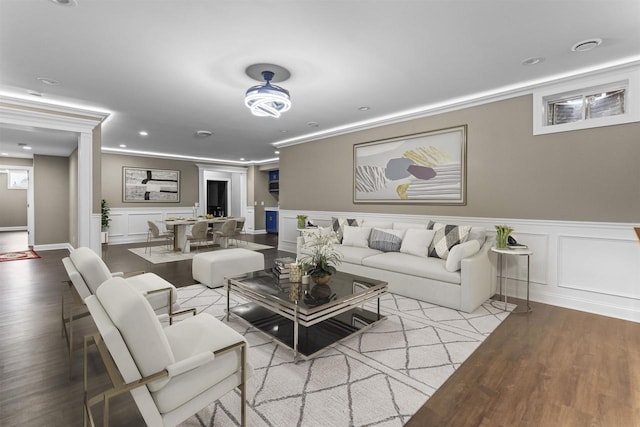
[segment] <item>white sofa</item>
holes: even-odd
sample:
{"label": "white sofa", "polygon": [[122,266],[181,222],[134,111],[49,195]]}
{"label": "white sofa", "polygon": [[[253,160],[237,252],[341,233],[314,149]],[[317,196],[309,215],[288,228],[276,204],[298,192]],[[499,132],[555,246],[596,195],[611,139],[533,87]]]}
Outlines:
{"label": "white sofa", "polygon": [[[342,263],[337,266],[338,271],[369,277],[388,282],[390,292],[434,304],[468,312],[472,312],[495,293],[495,281],[493,277],[489,251],[495,239],[486,237],[486,230],[482,227],[471,227],[467,241],[452,247],[446,260],[437,257],[392,251],[385,252],[369,247],[372,242],[365,243],[356,241],[345,234],[342,244],[334,243],[334,247],[342,254]],[[411,230],[426,230],[431,224],[416,224],[365,220],[359,222],[361,241],[366,232],[366,228],[382,230],[404,230],[405,237],[416,232]],[[297,239],[297,258],[303,257],[310,250],[305,244],[305,238],[308,246],[309,237],[304,234]],[[359,231],[345,225],[344,231],[353,234]],[[327,232],[332,230],[320,228],[317,232]]]}

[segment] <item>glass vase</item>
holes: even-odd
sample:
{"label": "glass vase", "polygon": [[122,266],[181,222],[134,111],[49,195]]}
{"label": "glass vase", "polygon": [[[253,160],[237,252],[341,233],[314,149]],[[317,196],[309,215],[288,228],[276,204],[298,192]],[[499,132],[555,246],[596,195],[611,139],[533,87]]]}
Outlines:
{"label": "glass vase", "polygon": [[501,249],[506,248],[507,248],[508,241],[508,237],[510,233],[504,233],[498,232],[496,236],[496,247]]}

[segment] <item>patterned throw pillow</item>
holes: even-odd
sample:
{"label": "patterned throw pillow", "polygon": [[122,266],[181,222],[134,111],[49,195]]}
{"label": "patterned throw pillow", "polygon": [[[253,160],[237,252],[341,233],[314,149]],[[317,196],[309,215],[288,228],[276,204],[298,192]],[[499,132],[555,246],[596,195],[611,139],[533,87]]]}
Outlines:
{"label": "patterned throw pillow", "polygon": [[403,230],[397,230],[373,228],[369,238],[369,248],[380,250],[384,252],[399,252],[405,231]]}
{"label": "patterned throw pillow", "polygon": [[343,230],[345,225],[352,226],[359,226],[358,220],[351,218],[340,218],[332,217],[332,228],[336,235],[338,243],[342,243],[343,237]]}
{"label": "patterned throw pillow", "polygon": [[436,223],[432,226],[435,233],[429,252],[429,256],[440,258],[446,260],[449,254],[450,249],[456,245],[465,242],[469,235],[472,226],[467,226],[451,225],[439,223]]}

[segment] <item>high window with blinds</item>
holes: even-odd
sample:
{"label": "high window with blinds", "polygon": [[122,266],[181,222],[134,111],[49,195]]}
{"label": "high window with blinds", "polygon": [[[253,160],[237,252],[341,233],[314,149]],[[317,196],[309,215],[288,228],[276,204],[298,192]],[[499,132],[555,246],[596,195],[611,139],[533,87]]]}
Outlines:
{"label": "high window with blinds", "polygon": [[628,71],[601,75],[599,77],[575,79],[568,83],[562,83],[534,91],[533,96],[533,135],[568,131],[627,123],[640,121],[640,69],[636,67]]}
{"label": "high window with blinds", "polygon": [[625,110],[625,102],[626,88],[620,88],[590,93],[569,96],[558,99],[546,100],[547,125],[554,125],[617,115],[624,114]]}

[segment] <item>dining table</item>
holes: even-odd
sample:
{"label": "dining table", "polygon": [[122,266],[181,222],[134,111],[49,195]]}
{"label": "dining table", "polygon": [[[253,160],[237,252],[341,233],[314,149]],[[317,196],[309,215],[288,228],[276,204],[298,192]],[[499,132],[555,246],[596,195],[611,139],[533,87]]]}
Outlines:
{"label": "dining table", "polygon": [[[184,242],[186,233],[188,228],[199,222],[206,222],[210,224],[221,224],[230,219],[235,219],[232,217],[219,217],[207,218],[203,217],[193,218],[187,218],[178,217],[174,218],[167,218],[162,221],[168,229],[174,228],[173,229],[174,251],[181,251],[183,242]],[[222,243],[226,244],[226,240]]]}

